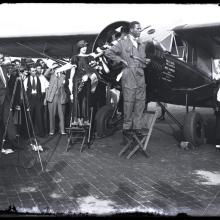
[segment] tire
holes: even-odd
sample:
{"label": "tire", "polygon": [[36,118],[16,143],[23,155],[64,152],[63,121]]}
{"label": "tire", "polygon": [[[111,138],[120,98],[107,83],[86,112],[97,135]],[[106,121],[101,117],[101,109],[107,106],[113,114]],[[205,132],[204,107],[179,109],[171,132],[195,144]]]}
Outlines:
{"label": "tire", "polygon": [[186,115],[184,123],[184,127],[183,129],[185,141],[187,141],[191,143],[196,146],[197,146],[201,145],[205,143],[205,129],[204,122],[200,114],[197,112],[191,111],[193,112],[190,112]]}
{"label": "tire", "polygon": [[110,122],[114,109],[111,103],[100,108],[97,112],[95,117],[96,121],[96,128],[97,136],[99,137],[103,137],[111,135],[114,131],[114,127],[112,125],[111,127],[109,122]]}

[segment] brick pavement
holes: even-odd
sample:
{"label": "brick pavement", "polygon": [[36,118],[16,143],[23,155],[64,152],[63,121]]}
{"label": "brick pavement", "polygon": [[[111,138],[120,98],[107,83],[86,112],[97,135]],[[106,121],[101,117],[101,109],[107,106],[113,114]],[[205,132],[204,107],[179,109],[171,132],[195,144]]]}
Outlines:
{"label": "brick pavement", "polygon": [[[41,155],[45,172],[42,173],[37,154],[26,148],[22,151],[18,151],[13,154],[2,155],[0,162],[0,210],[5,210],[10,205],[15,205],[19,212],[46,213],[87,213],[104,214],[141,211],[146,212],[159,213],[165,215],[175,215],[181,212],[196,216],[205,215],[218,216],[220,212],[220,174],[219,170],[220,160],[220,152],[216,151],[213,145],[209,144],[204,145],[197,149],[187,151],[179,148],[179,142],[175,138],[178,128],[168,119],[164,122],[157,122],[148,146],[149,159],[139,151],[130,160],[117,156],[122,148],[121,141],[121,132],[117,131],[113,136],[102,139],[96,139],[90,148],[80,153],[80,144],[76,144],[66,153],[67,137],[58,135],[38,140],[46,150]],[[184,108],[171,106],[170,110],[176,114],[183,121]],[[20,165],[33,159],[37,161],[31,169],[25,169]],[[206,119],[213,120],[211,111],[201,110],[205,115]]]}

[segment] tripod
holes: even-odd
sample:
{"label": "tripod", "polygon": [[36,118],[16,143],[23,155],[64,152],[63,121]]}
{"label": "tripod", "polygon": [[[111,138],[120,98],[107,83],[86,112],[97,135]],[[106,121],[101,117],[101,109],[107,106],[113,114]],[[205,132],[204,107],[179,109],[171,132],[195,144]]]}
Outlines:
{"label": "tripod", "polygon": [[[38,155],[42,170],[42,172],[44,171],[43,167],[39,150],[38,145],[39,147],[36,137],[35,132],[33,126],[33,124],[30,113],[30,107],[27,95],[24,89],[22,79],[20,76],[16,78],[15,84],[13,90],[12,97],[10,101],[9,109],[9,113],[7,119],[4,133],[1,147],[1,151],[3,149],[7,132],[8,128],[9,121],[11,116],[12,116],[12,107],[14,102],[15,94],[17,87],[19,81],[20,85],[20,91],[21,105],[23,105],[25,120],[27,128],[30,145],[33,146],[33,145],[37,146]],[[32,132],[33,138],[31,138],[31,134],[28,122],[28,118],[29,119],[30,125]],[[27,108],[25,108],[25,104],[26,104]]]}

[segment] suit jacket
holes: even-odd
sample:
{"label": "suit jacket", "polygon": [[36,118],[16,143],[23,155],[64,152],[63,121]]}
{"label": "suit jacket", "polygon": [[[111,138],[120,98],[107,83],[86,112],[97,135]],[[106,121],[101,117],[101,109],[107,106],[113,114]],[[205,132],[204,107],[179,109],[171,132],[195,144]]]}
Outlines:
{"label": "suit jacket", "polygon": [[1,76],[0,79],[0,105],[1,105],[3,104],[6,97],[7,96],[9,96],[8,84],[7,71],[6,67],[2,66],[1,66],[6,82],[6,86],[5,88],[4,81],[3,83]]}
{"label": "suit jacket", "polygon": [[68,100],[67,97],[67,95],[64,88],[64,82],[65,78],[66,78],[64,74],[61,74],[60,77],[57,77],[55,73],[53,72],[50,78],[49,87],[46,91],[46,99],[48,102],[52,102],[56,93],[58,90],[59,88],[61,91],[61,104],[66,104]]}
{"label": "suit jacket", "polygon": [[116,63],[121,63],[122,60],[126,61],[128,65],[128,67],[123,68],[122,81],[122,87],[126,87],[132,89],[140,87],[145,87],[145,80],[144,71],[143,69],[147,66],[141,62],[133,57],[133,56],[137,57],[142,60],[145,61],[146,56],[145,51],[145,45],[141,42],[139,42],[139,44],[138,48],[135,47],[129,37],[128,37],[125,39],[120,40],[117,44],[111,47],[110,49],[106,50],[104,55]]}

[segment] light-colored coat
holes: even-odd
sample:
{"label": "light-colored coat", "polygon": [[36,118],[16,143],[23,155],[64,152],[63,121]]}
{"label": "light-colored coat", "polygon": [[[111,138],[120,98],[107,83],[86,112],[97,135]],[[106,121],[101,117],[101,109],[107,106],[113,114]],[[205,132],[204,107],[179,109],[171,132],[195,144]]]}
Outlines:
{"label": "light-colored coat", "polygon": [[56,93],[60,87],[61,89],[61,104],[66,104],[68,100],[67,99],[67,95],[64,88],[65,78],[66,78],[64,74],[60,74],[60,76],[57,76],[53,70],[51,70],[51,75],[48,89],[46,91],[46,99],[48,102],[52,102]]}
{"label": "light-colored coat", "polygon": [[147,66],[145,65],[138,60],[131,57],[133,56],[137,57],[142,60],[145,61],[146,57],[144,43],[140,42],[138,49],[134,46],[130,38],[128,36],[126,39],[120,40],[117,44],[113,46],[109,49],[105,51],[105,56],[114,61],[117,63],[119,63],[123,60],[127,62],[128,66],[123,69],[122,80],[122,87],[124,87],[132,89],[140,87],[145,87],[145,79],[144,72],[143,68]]}
{"label": "light-colored coat", "polygon": [[146,61],[145,47],[141,41],[138,45],[138,48],[136,48],[130,38],[130,37],[125,38],[127,39],[123,39],[109,49],[105,51],[105,56],[112,60],[116,63],[120,63],[121,62],[126,61],[127,65],[122,71],[122,78],[121,80],[122,84],[122,88],[124,100],[124,118],[123,129],[140,129],[144,126],[142,125],[144,106],[145,108],[146,91],[146,87],[144,71],[144,67],[146,67],[145,61]]}

